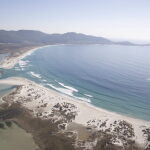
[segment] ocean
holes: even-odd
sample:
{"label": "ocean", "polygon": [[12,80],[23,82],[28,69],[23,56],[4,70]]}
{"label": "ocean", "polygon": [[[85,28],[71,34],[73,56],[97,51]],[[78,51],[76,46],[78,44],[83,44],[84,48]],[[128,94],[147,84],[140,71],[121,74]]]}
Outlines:
{"label": "ocean", "polygon": [[3,73],[1,78],[11,77],[13,76],[24,77],[44,86],[76,98],[79,100],[85,101],[97,107],[103,108],[107,110],[133,117],[146,120],[150,120],[150,46],[132,46],[110,45],[58,45],[56,46],[52,46],[41,48],[21,60],[16,64],[14,68],[6,70],[4,69],[0,69]]}

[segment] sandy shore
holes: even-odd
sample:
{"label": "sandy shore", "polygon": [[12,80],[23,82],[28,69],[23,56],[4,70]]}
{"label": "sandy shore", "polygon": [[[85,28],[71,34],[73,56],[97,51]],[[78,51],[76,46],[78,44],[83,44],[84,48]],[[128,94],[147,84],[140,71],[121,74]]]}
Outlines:
{"label": "sandy shore", "polygon": [[[31,81],[23,78],[13,77],[14,78],[9,78],[2,80],[0,80],[0,84],[6,84],[19,85],[22,87],[19,91],[19,93],[16,93],[14,98],[13,100],[14,102],[18,101],[19,102],[26,108],[30,110],[32,110],[34,116],[35,116],[39,115],[42,119],[48,119],[51,115],[53,109],[58,103],[63,106],[62,104],[67,103],[73,105],[67,105],[67,107],[65,107],[65,112],[75,114],[75,118],[74,118],[73,122],[84,125],[84,126],[89,127],[89,126],[97,130],[103,130],[110,129],[110,133],[111,131],[112,133],[115,126],[114,124],[118,124],[119,125],[121,121],[125,121],[132,125],[132,126],[134,130],[135,136],[132,137],[136,142],[143,146],[147,145],[148,141],[147,142],[146,137],[143,133],[143,130],[150,127],[150,122],[133,118],[132,118],[125,116],[99,108],[95,107],[94,106],[90,104],[68,96],[57,92],[53,90],[46,88]],[[56,120],[60,119],[58,115],[54,116]],[[101,123],[105,124],[105,126],[100,126],[102,125]],[[120,142],[118,139],[118,144],[120,144]],[[112,126],[113,123],[113,128]]]}
{"label": "sandy shore", "polygon": [[27,50],[25,50],[25,52],[18,54],[16,55],[18,56],[10,56],[6,57],[4,61],[0,63],[0,68],[9,69],[13,68],[19,61],[20,60],[27,56],[31,54],[38,49],[41,48],[49,46],[50,45],[46,45],[44,46],[39,46],[35,48],[31,48]]}
{"label": "sandy shore", "polygon": [[64,45],[66,44],[55,44],[51,45],[39,46],[34,48],[30,48],[27,50],[25,50],[25,52],[18,54],[16,55],[18,56],[10,56],[6,57],[4,61],[0,63],[0,68],[9,69],[13,68],[19,61],[20,60],[24,58],[29,55],[30,55],[35,51],[41,48],[47,47],[50,46]]}

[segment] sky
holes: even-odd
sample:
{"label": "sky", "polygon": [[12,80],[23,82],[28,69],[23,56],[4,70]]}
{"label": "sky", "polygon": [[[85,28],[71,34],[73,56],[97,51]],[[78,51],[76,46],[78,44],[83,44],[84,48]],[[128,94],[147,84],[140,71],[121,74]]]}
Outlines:
{"label": "sky", "polygon": [[116,40],[120,40],[125,39],[125,40],[150,41],[150,0],[0,0],[0,29],[13,30],[26,29],[35,30],[39,30],[48,33],[56,33],[75,32],[88,34],[97,36],[101,36]]}

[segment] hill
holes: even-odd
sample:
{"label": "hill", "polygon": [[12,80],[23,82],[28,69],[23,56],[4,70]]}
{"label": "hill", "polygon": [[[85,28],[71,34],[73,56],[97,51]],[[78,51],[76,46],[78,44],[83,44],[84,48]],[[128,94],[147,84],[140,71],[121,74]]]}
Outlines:
{"label": "hill", "polygon": [[48,34],[38,31],[30,30],[26,30],[12,31],[0,30],[0,43],[14,43],[31,44],[60,44],[58,43],[63,44],[113,44],[113,42],[112,41],[102,37],[98,37],[72,32],[61,34]]}

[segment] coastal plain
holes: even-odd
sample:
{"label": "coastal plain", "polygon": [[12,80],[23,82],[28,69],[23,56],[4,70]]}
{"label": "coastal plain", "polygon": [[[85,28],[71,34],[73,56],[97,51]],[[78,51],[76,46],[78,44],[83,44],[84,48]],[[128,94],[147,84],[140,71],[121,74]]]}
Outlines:
{"label": "coastal plain", "polygon": [[[3,102],[10,105],[19,104],[18,106],[26,110],[29,115],[34,118],[39,118],[44,121],[51,121],[46,125],[48,126],[52,124],[56,126],[57,130],[53,134],[59,133],[66,135],[66,134],[71,134],[67,136],[74,139],[73,144],[75,148],[94,149],[97,145],[98,141],[100,141],[107,135],[111,136],[109,138],[111,145],[121,148],[128,147],[135,144],[142,148],[146,149],[149,145],[149,134],[150,126],[150,122],[136,119],[114,113],[115,112],[110,112],[100,108],[97,108],[88,103],[78,100],[50,89],[44,87],[24,78],[13,77],[11,78],[0,80],[0,84],[7,84],[11,83],[12,84],[17,85],[17,88],[7,95],[2,98]],[[82,128],[82,136],[80,132]],[[21,122],[18,118],[18,123]]]}

